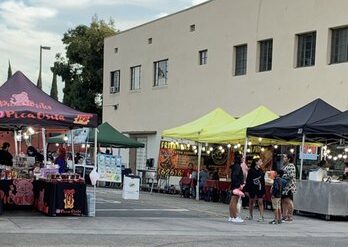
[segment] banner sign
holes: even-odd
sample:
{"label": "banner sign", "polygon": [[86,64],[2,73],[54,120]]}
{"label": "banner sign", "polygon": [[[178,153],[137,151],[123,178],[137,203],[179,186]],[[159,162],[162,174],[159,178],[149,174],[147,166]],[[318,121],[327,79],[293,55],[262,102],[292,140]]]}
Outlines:
{"label": "banner sign", "polygon": [[304,149],[303,151],[301,146],[300,149],[300,159],[309,160],[317,160],[318,158],[318,148],[316,146],[304,145]]}
{"label": "banner sign", "polygon": [[98,172],[100,176],[101,177],[97,180],[100,181],[120,183],[121,183],[122,176],[121,169],[122,161],[121,156],[115,156],[103,154],[98,154]]}

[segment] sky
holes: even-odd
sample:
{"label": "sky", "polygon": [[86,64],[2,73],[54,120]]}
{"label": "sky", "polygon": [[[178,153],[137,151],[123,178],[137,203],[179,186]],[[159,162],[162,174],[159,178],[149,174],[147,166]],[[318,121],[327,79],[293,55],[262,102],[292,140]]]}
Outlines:
{"label": "sky", "polygon": [[[39,69],[40,45],[51,47],[51,50],[43,50],[42,58],[43,62],[42,70],[43,88],[49,94],[52,80],[52,75],[50,68],[53,64],[57,53],[65,54],[65,50],[61,40],[65,31],[82,24],[89,25],[93,16],[98,16],[98,18],[108,20],[110,17],[114,19],[116,28],[122,31],[130,28],[184,9],[206,1],[207,0],[57,0],[0,0],[0,86],[7,80],[8,63],[10,61],[13,73],[18,70],[22,71],[30,80],[36,83],[38,77]],[[59,80],[58,86],[59,92],[59,98],[62,99],[62,93],[63,83]]]}

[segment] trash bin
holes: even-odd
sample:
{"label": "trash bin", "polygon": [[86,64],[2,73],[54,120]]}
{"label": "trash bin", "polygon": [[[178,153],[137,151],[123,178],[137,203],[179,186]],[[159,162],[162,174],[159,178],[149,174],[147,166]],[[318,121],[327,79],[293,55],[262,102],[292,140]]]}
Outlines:
{"label": "trash bin", "polygon": [[87,197],[88,209],[88,216],[93,217],[95,217],[96,211],[96,203],[94,195],[94,193],[87,193]]}
{"label": "trash bin", "polygon": [[128,176],[124,176],[124,181],[123,185],[122,198],[128,200],[138,200],[139,198],[140,182],[140,178],[139,176],[129,175]]}

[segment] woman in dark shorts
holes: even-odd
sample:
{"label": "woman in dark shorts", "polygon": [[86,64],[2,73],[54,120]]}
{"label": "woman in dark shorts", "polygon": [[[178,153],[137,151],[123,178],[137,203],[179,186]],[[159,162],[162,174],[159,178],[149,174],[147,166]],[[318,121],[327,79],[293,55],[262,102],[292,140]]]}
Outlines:
{"label": "woman in dark shorts", "polygon": [[263,222],[264,220],[264,211],[263,198],[265,194],[265,186],[264,173],[261,168],[262,164],[262,159],[259,157],[253,159],[250,170],[249,170],[246,182],[245,190],[249,195],[249,217],[246,219],[253,220],[253,210],[256,200],[258,201],[258,205],[260,214],[260,219],[259,217],[258,222]]}
{"label": "woman in dark shorts", "polygon": [[241,223],[245,222],[238,216],[238,211],[237,206],[240,196],[238,195],[233,194],[233,190],[238,189],[240,189],[244,182],[244,178],[242,169],[240,165],[241,163],[241,156],[239,155],[235,155],[233,165],[229,168],[231,168],[231,198],[229,206],[229,210],[230,216],[228,220],[230,222],[237,223]]}
{"label": "woman in dark shorts", "polygon": [[287,183],[282,193],[282,206],[283,222],[288,221],[288,222],[292,222],[293,218],[294,205],[293,204],[293,194],[296,193],[296,169],[294,163],[293,165],[293,160],[292,155],[286,153],[283,157],[283,167],[284,175],[281,177],[287,181]]}

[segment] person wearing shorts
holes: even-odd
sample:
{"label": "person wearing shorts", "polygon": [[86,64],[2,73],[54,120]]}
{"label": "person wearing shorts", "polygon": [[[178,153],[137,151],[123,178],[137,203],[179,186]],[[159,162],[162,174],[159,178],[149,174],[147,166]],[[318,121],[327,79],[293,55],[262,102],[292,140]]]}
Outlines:
{"label": "person wearing shorts", "polygon": [[258,157],[253,159],[246,181],[245,191],[248,193],[249,199],[249,217],[246,218],[249,220],[253,220],[253,210],[256,200],[258,201],[259,210],[260,214],[260,219],[259,217],[258,222],[263,222],[264,220],[264,209],[263,198],[265,194],[265,186],[264,173],[261,168],[262,164],[262,159]]}
{"label": "person wearing shorts", "polygon": [[281,201],[283,185],[281,176],[282,176],[281,170],[276,173],[276,177],[274,180],[273,185],[271,190],[272,198],[272,205],[274,212],[274,220],[271,221],[270,224],[280,224],[282,223],[281,216],[282,216],[281,209]]}
{"label": "person wearing shorts", "polygon": [[283,173],[282,179],[285,179],[287,182],[282,192],[282,201],[283,221],[286,222],[292,222],[293,220],[293,213],[294,209],[293,200],[293,194],[296,193],[296,169],[294,164],[293,163],[293,158],[291,154],[285,154],[283,157],[284,166],[283,167],[284,175]]}

